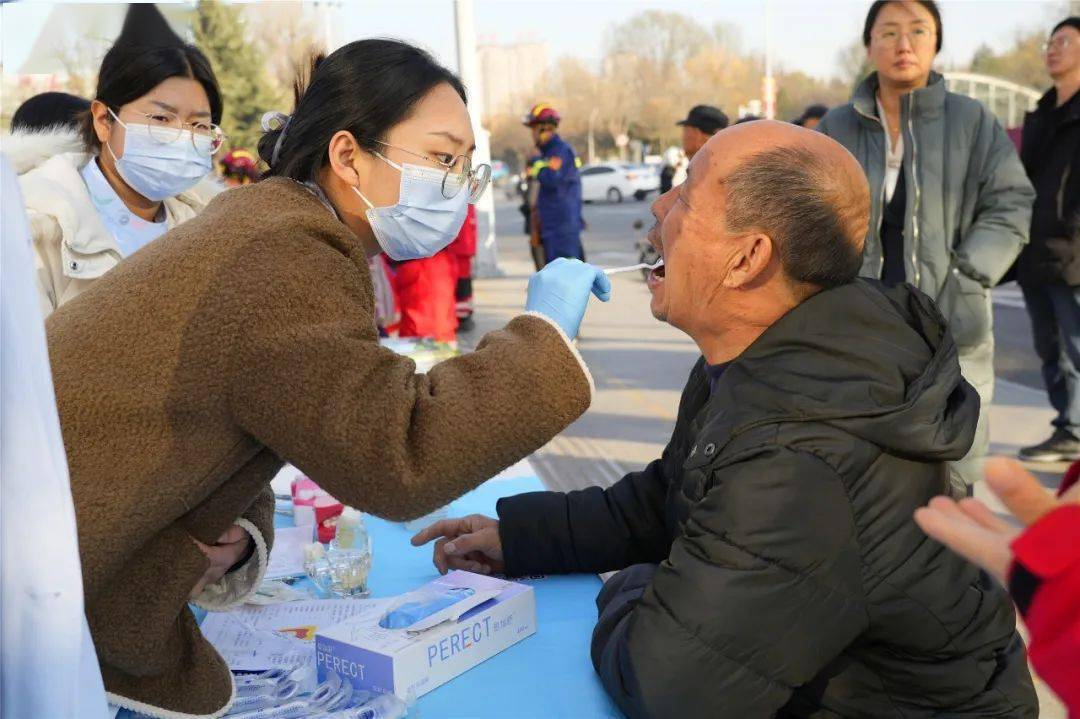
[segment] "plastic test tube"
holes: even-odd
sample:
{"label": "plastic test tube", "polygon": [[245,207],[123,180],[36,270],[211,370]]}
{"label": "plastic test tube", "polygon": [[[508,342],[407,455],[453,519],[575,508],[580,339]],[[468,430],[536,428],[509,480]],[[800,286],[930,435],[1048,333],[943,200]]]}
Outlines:
{"label": "plastic test tube", "polygon": [[231,716],[242,711],[272,707],[277,706],[283,702],[294,697],[298,692],[298,686],[296,682],[289,680],[285,680],[271,687],[269,691],[236,698],[225,716]]}

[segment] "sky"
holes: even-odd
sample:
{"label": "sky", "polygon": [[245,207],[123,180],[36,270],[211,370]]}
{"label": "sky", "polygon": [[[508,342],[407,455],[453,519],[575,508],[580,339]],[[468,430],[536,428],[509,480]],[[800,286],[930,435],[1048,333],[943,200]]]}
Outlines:
{"label": "sky", "polygon": [[[706,29],[721,21],[740,28],[744,48],[761,51],[765,47],[766,5],[765,0],[572,0],[474,0],[476,30],[479,40],[509,43],[524,40],[547,41],[551,60],[567,54],[595,61],[600,55],[606,28],[641,11],[655,9],[682,13],[699,21]],[[781,67],[827,78],[837,72],[837,53],[860,35],[868,2],[863,0],[770,0],[773,55]],[[338,42],[370,36],[398,37],[426,47],[452,68],[457,66],[454,38],[454,9],[452,0],[345,0],[339,4]],[[1007,48],[1018,31],[1033,28],[1051,28],[1062,5],[1052,0],[945,0],[942,4],[945,46],[938,60],[947,65],[966,64],[977,47],[984,42],[995,48]],[[0,4],[2,28],[2,56],[6,72],[20,67],[55,3],[37,0]]]}
{"label": "sky", "polygon": [[[641,11],[655,9],[683,13],[709,28],[720,21],[740,28],[744,48],[763,51],[765,46],[766,3],[762,0],[669,0],[665,2],[642,0],[545,0],[476,0],[476,28],[479,39],[507,43],[525,39],[549,42],[551,59],[564,54],[593,59],[599,58],[606,28]],[[774,58],[788,70],[798,69],[815,76],[830,77],[837,71],[837,54],[854,39],[860,37],[868,3],[861,0],[771,0],[771,23]],[[1054,26],[1061,3],[1037,0],[946,0],[942,5],[945,45],[939,59],[946,64],[967,63],[978,46],[985,41],[993,47],[1009,47],[1018,29]],[[343,25],[351,34],[383,32],[417,40],[454,62],[452,3],[399,2],[376,3],[377,11],[348,13]],[[424,10],[430,14],[422,23],[419,17]],[[394,13],[389,8],[408,8]]]}

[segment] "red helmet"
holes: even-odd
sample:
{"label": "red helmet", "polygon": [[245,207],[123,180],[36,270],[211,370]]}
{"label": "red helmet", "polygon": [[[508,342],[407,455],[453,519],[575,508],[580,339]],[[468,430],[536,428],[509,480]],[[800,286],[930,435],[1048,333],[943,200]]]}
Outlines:
{"label": "red helmet", "polygon": [[557,111],[549,105],[542,103],[538,103],[532,107],[523,120],[523,124],[527,126],[531,126],[539,124],[547,124],[558,125],[561,119]]}

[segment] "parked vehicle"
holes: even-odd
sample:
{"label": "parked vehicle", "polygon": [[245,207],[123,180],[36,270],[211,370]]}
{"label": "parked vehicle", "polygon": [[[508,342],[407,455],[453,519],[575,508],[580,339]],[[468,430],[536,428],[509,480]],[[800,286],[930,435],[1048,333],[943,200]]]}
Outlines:
{"label": "parked vehicle", "polygon": [[601,163],[582,168],[580,172],[582,188],[582,198],[584,202],[605,201],[612,203],[619,203],[629,196],[642,202],[650,193],[659,191],[659,176],[652,167],[645,165],[636,165],[624,163]]}

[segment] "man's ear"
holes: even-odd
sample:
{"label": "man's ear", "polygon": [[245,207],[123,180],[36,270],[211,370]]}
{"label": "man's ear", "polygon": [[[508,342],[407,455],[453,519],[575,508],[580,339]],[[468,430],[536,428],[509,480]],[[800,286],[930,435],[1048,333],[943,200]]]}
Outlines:
{"label": "man's ear", "polygon": [[361,174],[365,172],[371,158],[363,150],[349,131],[338,131],[331,139],[328,148],[328,157],[331,171],[341,182],[350,187],[357,187],[363,184]]}
{"label": "man's ear", "polygon": [[762,233],[753,233],[737,240],[738,249],[731,258],[724,281],[724,287],[739,288],[749,285],[763,275],[773,258],[773,243],[770,237]]}

